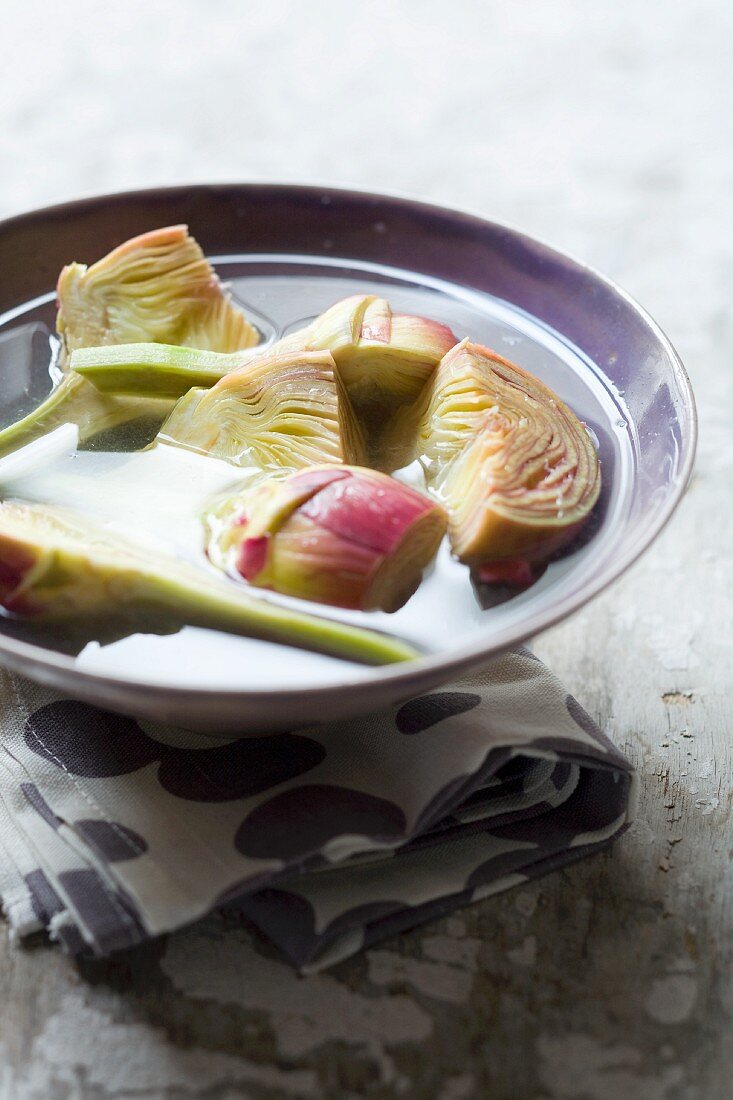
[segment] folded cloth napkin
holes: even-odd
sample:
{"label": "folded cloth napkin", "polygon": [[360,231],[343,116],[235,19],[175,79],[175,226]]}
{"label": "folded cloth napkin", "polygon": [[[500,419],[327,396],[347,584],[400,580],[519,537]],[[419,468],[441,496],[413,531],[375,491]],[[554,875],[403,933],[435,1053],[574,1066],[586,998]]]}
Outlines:
{"label": "folded cloth napkin", "polygon": [[541,874],[602,847],[629,826],[634,778],[631,767],[559,681],[526,649],[495,659],[481,674],[412,700],[392,711],[345,723],[322,724],[279,735],[223,740],[125,718],[67,698],[0,671],[0,898],[16,938],[44,928],[70,952],[104,955],[189,923],[217,907],[233,904],[302,969],[324,967],[386,936]]}

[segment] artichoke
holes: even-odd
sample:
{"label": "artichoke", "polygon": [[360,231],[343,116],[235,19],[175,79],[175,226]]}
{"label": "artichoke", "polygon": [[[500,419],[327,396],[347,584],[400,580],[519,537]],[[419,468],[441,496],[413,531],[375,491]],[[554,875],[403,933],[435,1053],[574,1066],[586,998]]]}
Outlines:
{"label": "artichoke", "polygon": [[377,471],[351,466],[321,466],[299,471],[284,478],[271,478],[225,502],[208,517],[210,559],[233,576],[243,576],[249,583],[288,595],[356,610],[397,611],[416,590],[446,531],[447,518],[442,508],[418,492]]}
{"label": "artichoke", "polygon": [[356,295],[338,302],[304,328],[282,339],[276,346],[285,349],[331,351],[352,400],[360,409],[386,406],[390,409],[414,401],[440,360],[457,341],[449,327],[426,318],[393,313],[387,301],[372,295]]}
{"label": "artichoke", "polygon": [[151,393],[181,395],[193,386],[211,384],[230,371],[272,354],[295,354],[310,351],[330,352],[353,402],[360,410],[391,410],[415,400],[444,354],[457,342],[449,327],[423,317],[393,314],[387,300],[367,295],[345,298],[313,320],[309,325],[287,336],[262,353],[213,354],[186,348],[182,349],[142,343],[126,344],[108,352],[104,347],[87,347],[72,354],[71,366],[105,391],[143,395]]}
{"label": "artichoke", "polygon": [[[227,353],[252,347],[260,340],[257,331],[231,301],[198,245],[183,225],[151,231],[124,243],[92,266],[73,263],[65,267],[59,276],[57,328],[62,341],[61,367],[68,372],[71,357],[87,346],[114,345],[133,341],[162,342]],[[80,373],[68,374],[37,409],[0,433],[0,455],[29,442],[62,423],[71,422],[79,425],[81,442],[103,431],[137,420],[163,420],[170,408],[170,402],[148,399],[177,396],[179,391],[142,384],[128,391],[129,396],[107,396],[100,384],[92,385]]]}
{"label": "artichoke", "polygon": [[67,510],[5,501],[0,504],[0,609],[15,617],[45,622],[66,621],[118,610],[170,612],[197,625],[316,650],[349,660],[379,664],[411,659],[417,655],[412,647],[387,635],[280,607],[260,598],[252,598],[224,581],[177,560],[158,555],[152,561],[150,554]]}
{"label": "artichoke", "polygon": [[331,355],[327,352],[272,353],[258,356],[247,365],[224,376],[210,389],[192,389],[176,405],[160,433],[161,440],[190,448],[244,467],[295,469],[323,462],[360,462],[364,450],[361,432]]}
{"label": "artichoke", "polygon": [[195,239],[189,235],[186,225],[155,229],[129,240],[89,267],[74,262],[62,269],[57,285],[58,307],[57,327],[67,355],[78,348],[141,342],[159,342],[225,352],[251,347],[259,343],[259,334],[230,299]]}
{"label": "artichoke", "polygon": [[[443,355],[457,342],[455,336],[447,326],[422,317],[392,313],[388,302],[372,295],[360,295],[341,300],[305,327],[283,338],[265,352],[237,351],[226,354],[146,343],[125,344],[109,351],[102,346],[73,351],[70,366],[102,390],[117,394],[173,396],[184,396],[190,388],[216,384],[226,374],[248,368],[254,370],[260,361],[268,365],[274,357],[295,356],[310,352],[330,353],[360,422],[365,428],[373,452],[396,409],[415,401]],[[185,403],[186,419],[192,421],[197,400],[192,397]],[[209,403],[203,402],[201,416],[205,414]],[[352,452],[351,461],[360,461],[359,455]],[[315,455],[313,462],[323,460]]]}
{"label": "artichoke", "polygon": [[[484,567],[484,577],[505,579],[513,574],[505,568],[492,572],[491,564],[541,561],[570,542],[588,518],[600,494],[600,466],[593,443],[585,427],[559,397],[535,377],[482,346],[464,340],[445,356],[416,406],[400,415],[382,452],[386,467],[392,470],[417,458],[421,461],[430,491],[447,507],[450,518],[450,538],[455,555],[466,564]],[[514,575],[528,584],[529,571],[515,570]]]}

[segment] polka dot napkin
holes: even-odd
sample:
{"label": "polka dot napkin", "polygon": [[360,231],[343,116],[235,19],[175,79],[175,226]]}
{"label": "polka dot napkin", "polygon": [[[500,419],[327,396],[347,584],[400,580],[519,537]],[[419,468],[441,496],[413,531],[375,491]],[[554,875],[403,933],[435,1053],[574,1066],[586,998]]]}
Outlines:
{"label": "polka dot napkin", "polygon": [[224,740],[138,722],[59,696],[8,673],[0,673],[0,898],[15,937],[44,928],[70,952],[103,955],[188,924],[220,905],[236,906],[302,968],[326,966],[381,938],[544,873],[603,847],[629,825],[634,776],[627,762],[544,665],[523,649],[494,661],[482,674],[408,702],[395,711],[345,723],[319,725],[278,735]]}

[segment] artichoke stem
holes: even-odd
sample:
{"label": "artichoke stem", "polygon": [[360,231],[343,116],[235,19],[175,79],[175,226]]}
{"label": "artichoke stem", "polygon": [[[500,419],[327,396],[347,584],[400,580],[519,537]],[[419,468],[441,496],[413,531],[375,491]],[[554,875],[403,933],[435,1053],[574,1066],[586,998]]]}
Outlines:
{"label": "artichoke stem", "polygon": [[92,384],[77,374],[69,374],[36,409],[20,420],[0,431],[0,456],[15,450],[67,423],[77,424],[79,431],[79,441],[83,442],[103,432],[137,420],[147,419],[163,421],[170,408],[170,402],[158,399],[116,397],[100,393]]}
{"label": "artichoke stem", "polygon": [[172,608],[187,614],[193,624],[313,650],[358,663],[379,665],[415,659],[419,653],[408,643],[384,633],[364,629],[330,619],[291,610],[258,598],[247,597],[240,593],[227,595],[213,586],[197,588],[181,585],[174,580],[166,582]]}
{"label": "artichoke stem", "polygon": [[0,609],[11,615],[36,621],[60,622],[90,618],[120,610],[150,610],[172,612],[176,617],[197,625],[319,651],[339,658],[372,664],[383,664],[412,659],[418,655],[415,649],[398,638],[286,608],[250,596],[194,568],[144,550],[68,510],[6,501],[0,504]]}
{"label": "artichoke stem", "polygon": [[147,343],[81,348],[71,353],[70,364],[71,370],[88,379],[99,391],[137,396],[180,397],[195,387],[211,387],[226,374],[245,365],[251,353],[242,352],[224,353],[165,344]]}

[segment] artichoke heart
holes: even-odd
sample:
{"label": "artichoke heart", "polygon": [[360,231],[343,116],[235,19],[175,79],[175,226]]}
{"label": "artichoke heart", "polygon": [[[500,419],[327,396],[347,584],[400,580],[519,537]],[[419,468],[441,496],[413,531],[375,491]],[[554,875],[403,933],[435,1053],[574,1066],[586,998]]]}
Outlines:
{"label": "artichoke heart", "polygon": [[375,470],[351,466],[320,466],[269,479],[227,500],[208,517],[208,552],[212,561],[231,575],[283,594],[356,610],[397,611],[418,588],[425,568],[432,560],[446,531],[447,517],[442,507],[418,492]]}
{"label": "artichoke heart", "polygon": [[191,389],[176,405],[161,431],[160,439],[226,460],[237,466],[265,469],[298,468],[324,462],[360,462],[364,449],[361,431],[331,355],[327,352],[273,353],[258,356],[246,365],[225,375],[211,389]]}
{"label": "artichoke heart", "polygon": [[147,552],[66,509],[8,501],[0,503],[0,610],[13,617],[55,622],[108,613],[115,610],[169,612],[193,624],[315,650],[350,660],[378,664],[410,659],[417,655],[411,646],[387,635],[280,607],[260,598],[253,598],[225,581],[167,556]]}
{"label": "artichoke heart", "polygon": [[448,326],[423,317],[393,313],[387,301],[372,295],[357,295],[342,300],[317,317],[311,324],[280,341],[278,348],[329,350],[333,356],[352,400],[358,406],[398,406],[413,402],[441,359],[456,342],[456,338]]}
{"label": "artichoke heart", "polygon": [[135,341],[164,343],[227,353],[248,349],[259,342],[259,334],[233,303],[185,225],[154,230],[128,241],[91,266],[73,263],[63,268],[57,284],[58,307],[57,328],[62,343],[61,366],[67,374],[39,407],[20,421],[0,431],[0,455],[28,443],[62,423],[78,424],[81,443],[106,430],[136,421],[155,421],[159,425],[171,409],[171,395],[176,396],[175,388],[145,383],[108,395],[95,374],[91,380],[69,370],[72,356],[86,347],[118,345]]}
{"label": "artichoke heart", "polygon": [[[387,301],[372,295],[358,295],[340,301],[304,327],[279,340],[271,347],[260,352],[245,348],[225,353],[156,343],[126,343],[108,352],[103,345],[73,350],[70,366],[105,392],[134,395],[183,396],[193,387],[215,386],[227,373],[254,370],[259,362],[266,370],[276,358],[318,353],[331,355],[337,379],[342,381],[360,424],[364,427],[371,451],[376,454],[385,428],[398,408],[415,401],[443,356],[457,341],[449,327],[420,316],[393,314]],[[185,406],[188,420],[202,394],[189,396]],[[351,452],[351,461],[361,462],[360,454]],[[327,456],[314,455],[309,461],[320,462]],[[202,417],[209,404],[204,401],[201,407]]]}
{"label": "artichoke heart", "polygon": [[178,225],[154,230],[128,240],[91,266],[73,262],[62,269],[57,286],[58,307],[57,328],[67,354],[82,347],[144,342],[160,342],[229,353],[259,343],[259,334],[232,301],[205,257],[197,241],[189,235],[187,225]]}
{"label": "artichoke heart", "polygon": [[594,445],[586,428],[558,396],[535,377],[482,346],[464,340],[445,356],[415,407],[402,413],[392,430],[384,450],[386,465],[392,469],[419,458],[431,492],[447,507],[450,518],[450,537],[454,553],[464,563],[475,566],[512,561],[539,562],[569,543],[589,517],[600,493],[600,466]]}

